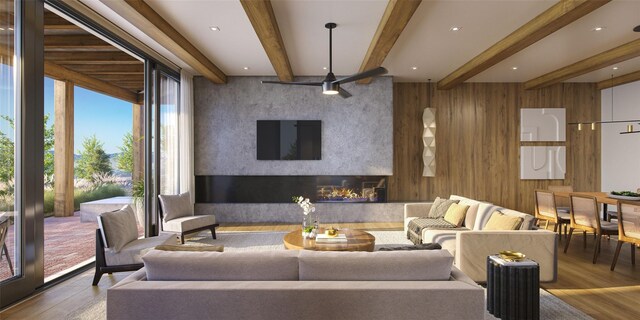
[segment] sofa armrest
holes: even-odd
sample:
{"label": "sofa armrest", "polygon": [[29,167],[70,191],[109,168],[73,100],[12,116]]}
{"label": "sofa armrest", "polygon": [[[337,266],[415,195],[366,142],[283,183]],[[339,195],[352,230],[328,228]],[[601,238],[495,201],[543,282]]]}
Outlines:
{"label": "sofa armrest", "polygon": [[404,206],[404,218],[403,220],[404,224],[404,228],[405,234],[408,230],[408,223],[411,219],[419,217],[425,217],[430,210],[433,202],[425,202],[423,203],[406,203]]}
{"label": "sofa armrest", "polygon": [[521,252],[540,265],[540,282],[555,282],[557,278],[557,233],[545,230],[515,230],[513,231],[479,231],[457,232],[455,266],[476,282],[486,282],[486,257],[504,250],[511,250]]}

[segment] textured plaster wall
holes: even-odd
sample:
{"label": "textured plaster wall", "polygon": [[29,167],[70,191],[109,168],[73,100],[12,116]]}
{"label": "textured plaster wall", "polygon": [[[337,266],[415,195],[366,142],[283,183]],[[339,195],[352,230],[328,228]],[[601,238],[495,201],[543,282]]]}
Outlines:
{"label": "textured plaster wall", "polygon": [[[376,78],[370,85],[348,84],[342,87],[352,93],[353,97],[346,99],[336,96],[322,95],[319,87],[272,85],[261,84],[260,80],[277,80],[272,77],[229,77],[226,85],[216,85],[201,77],[195,77],[194,82],[195,111],[194,115],[195,175],[393,175],[393,86],[391,77]],[[314,161],[274,161],[256,160],[256,120],[322,120],[322,159]],[[298,77],[295,81],[321,81],[320,77]]]}

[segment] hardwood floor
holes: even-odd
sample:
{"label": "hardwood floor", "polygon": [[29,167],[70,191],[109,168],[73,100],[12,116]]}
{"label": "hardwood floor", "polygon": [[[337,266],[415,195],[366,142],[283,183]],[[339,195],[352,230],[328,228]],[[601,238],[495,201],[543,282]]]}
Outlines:
{"label": "hardwood floor", "polygon": [[[559,271],[558,282],[541,285],[547,290],[561,299],[597,319],[631,319],[640,317],[640,308],[637,303],[640,299],[640,267],[631,266],[629,245],[625,244],[614,273],[609,270],[616,244],[615,238],[603,240],[601,252],[596,265],[591,264],[594,241],[592,236],[588,236],[587,249],[583,249],[582,234],[574,234],[567,254],[562,253],[564,241],[559,248],[558,271]],[[0,312],[0,319],[66,319],[68,310],[74,310],[83,304],[87,299],[105,296],[107,289],[128,275],[130,273],[121,273],[104,276],[97,288],[90,285],[94,270],[89,270],[12,307]],[[219,227],[218,231],[280,231],[295,230],[299,225],[256,224],[258,225],[227,225]],[[401,230],[402,223],[347,223],[338,225],[343,228],[355,228],[371,230]]]}

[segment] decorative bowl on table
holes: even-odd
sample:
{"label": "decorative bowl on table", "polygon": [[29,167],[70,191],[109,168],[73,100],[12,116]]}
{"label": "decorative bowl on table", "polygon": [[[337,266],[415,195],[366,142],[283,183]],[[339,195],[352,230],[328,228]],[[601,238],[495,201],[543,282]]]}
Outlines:
{"label": "decorative bowl on table", "polygon": [[636,201],[640,200],[640,194],[634,192],[628,191],[612,191],[608,193],[607,197],[620,200],[627,200]]}
{"label": "decorative bowl on table", "polygon": [[499,252],[499,254],[500,258],[504,259],[504,260],[512,262],[516,262],[524,260],[527,256],[522,253],[508,250],[504,250]]}
{"label": "decorative bowl on table", "polygon": [[338,234],[338,230],[332,227],[329,229],[325,230],[325,234],[328,236],[332,237],[336,237]]}

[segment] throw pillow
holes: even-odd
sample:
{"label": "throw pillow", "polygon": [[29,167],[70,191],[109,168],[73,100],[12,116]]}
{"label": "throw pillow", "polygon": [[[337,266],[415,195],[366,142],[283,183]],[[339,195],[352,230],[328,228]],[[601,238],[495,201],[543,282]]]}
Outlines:
{"label": "throw pillow", "polygon": [[193,216],[193,207],[189,193],[188,192],[177,195],[159,195],[164,221],[169,221],[178,218],[186,216]]}
{"label": "throw pillow", "polygon": [[451,205],[459,203],[459,200],[442,199],[442,198],[437,197],[434,201],[431,207],[430,211],[427,218],[431,218],[435,219],[443,217]]}
{"label": "throw pillow", "polygon": [[160,245],[155,247],[156,250],[171,251],[189,251],[204,252],[208,251],[221,252],[225,251],[223,246],[213,245],[196,246],[186,245],[176,245],[166,244],[164,245]]}
{"label": "throw pillow", "polygon": [[444,216],[444,220],[456,226],[456,227],[460,227],[465,219],[466,213],[470,206],[455,203],[450,205],[446,212]]}
{"label": "throw pillow", "polygon": [[117,253],[128,243],[137,239],[138,235],[137,225],[134,211],[128,204],[121,209],[116,211],[103,213],[99,215],[98,223],[104,240],[106,240],[106,245]]}
{"label": "throw pillow", "polygon": [[483,230],[518,230],[523,221],[523,219],[519,217],[506,215],[496,210],[491,216],[489,220],[485,226]]}

